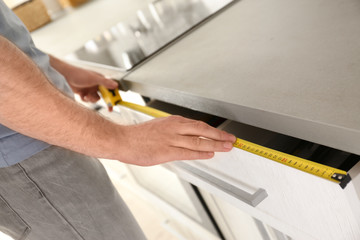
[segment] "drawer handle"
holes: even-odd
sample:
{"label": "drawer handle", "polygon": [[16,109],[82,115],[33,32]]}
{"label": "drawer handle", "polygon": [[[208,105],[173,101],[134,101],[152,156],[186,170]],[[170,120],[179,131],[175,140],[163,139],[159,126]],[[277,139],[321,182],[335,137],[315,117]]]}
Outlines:
{"label": "drawer handle", "polygon": [[201,180],[211,186],[221,190],[227,194],[245,203],[255,207],[261,202],[268,196],[266,190],[260,188],[255,192],[253,194],[249,193],[230,184],[203,171],[190,165],[183,162],[174,163],[178,168],[185,171],[195,177]]}

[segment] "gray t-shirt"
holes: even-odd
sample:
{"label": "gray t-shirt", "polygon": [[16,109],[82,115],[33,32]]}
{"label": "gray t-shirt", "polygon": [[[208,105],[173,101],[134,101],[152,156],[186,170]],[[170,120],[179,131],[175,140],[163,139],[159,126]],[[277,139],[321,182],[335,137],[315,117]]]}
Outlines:
{"label": "gray t-shirt", "polygon": [[[5,4],[2,0],[0,0],[0,34],[16,45],[33,60],[53,84],[59,89],[68,95],[73,96],[72,92],[64,77],[51,67],[49,61],[49,57],[38,49],[35,46],[28,31],[21,21],[17,17]],[[50,145],[43,142],[23,135],[12,130],[0,124],[0,168],[12,165],[20,162],[48,147]],[[24,101],[26,101],[26,96],[24,96]],[[7,104],[4,102],[0,104]],[[30,104],[37,104],[28,102]]]}

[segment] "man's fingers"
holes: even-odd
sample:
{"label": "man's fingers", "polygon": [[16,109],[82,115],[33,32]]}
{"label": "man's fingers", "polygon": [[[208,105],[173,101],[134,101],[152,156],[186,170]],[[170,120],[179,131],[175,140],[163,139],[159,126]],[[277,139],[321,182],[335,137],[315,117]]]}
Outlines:
{"label": "man's fingers", "polygon": [[91,92],[83,95],[81,95],[82,100],[88,102],[95,102],[99,100],[100,99],[99,95],[95,92]]}
{"label": "man's fingers", "polygon": [[118,83],[115,81],[111,79],[109,79],[102,77],[102,79],[100,83],[98,84],[101,85],[105,86],[105,87],[110,89],[114,89],[118,87]]}
{"label": "man's fingers", "polygon": [[150,166],[163,163],[175,161],[180,160],[199,160],[210,159],[215,156],[214,155],[215,153],[211,151],[198,151],[177,147],[165,147],[167,148],[162,148],[161,151],[156,151],[156,149],[149,155],[147,155],[151,157],[142,157],[138,158],[138,156],[136,162],[138,165],[145,166]]}
{"label": "man's fingers", "polygon": [[191,150],[183,148],[178,148],[174,147],[171,151],[174,157],[174,160],[188,160],[207,159],[211,159],[213,156],[214,158],[214,152],[210,151],[199,151]]}
{"label": "man's fingers", "polygon": [[199,151],[221,152],[225,152],[231,150],[233,146],[232,142],[228,141],[220,141],[207,139],[196,136],[179,136],[173,141],[173,145],[177,147]]}
{"label": "man's fingers", "polygon": [[229,141],[233,143],[236,141],[236,137],[233,135],[221,130],[212,127],[205,123],[201,121],[197,121],[193,120],[194,121],[190,121],[183,124],[181,129],[179,129],[179,133],[183,135],[199,136],[215,140],[224,141]]}

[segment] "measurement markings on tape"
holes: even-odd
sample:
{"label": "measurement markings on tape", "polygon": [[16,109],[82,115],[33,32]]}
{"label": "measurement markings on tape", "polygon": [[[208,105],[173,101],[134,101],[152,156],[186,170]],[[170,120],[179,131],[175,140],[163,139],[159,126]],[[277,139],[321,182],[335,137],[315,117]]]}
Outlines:
{"label": "measurement markings on tape", "polygon": [[288,154],[279,151],[264,147],[242,139],[237,138],[236,142],[234,143],[234,147],[241,149],[246,151],[266,158],[277,162],[297,169],[320,177],[339,183],[343,189],[351,179],[347,172],[342,170],[331,167],[318,163]]}

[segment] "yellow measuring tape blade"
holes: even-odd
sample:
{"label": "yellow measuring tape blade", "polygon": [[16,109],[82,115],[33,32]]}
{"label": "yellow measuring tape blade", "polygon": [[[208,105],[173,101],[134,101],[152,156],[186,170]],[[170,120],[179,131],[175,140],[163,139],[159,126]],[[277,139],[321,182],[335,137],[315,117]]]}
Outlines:
{"label": "yellow measuring tape blade", "polygon": [[335,182],[340,182],[344,180],[347,175],[347,172],[331,167],[298,157],[278,151],[255,144],[242,139],[237,138],[236,142],[235,142],[233,146],[246,151],[266,158],[277,162],[297,169]]}
{"label": "yellow measuring tape blade", "polygon": [[155,109],[150,107],[144,106],[143,106],[136,104],[128,102],[123,101],[118,104],[121,105],[142,113],[146,114],[155,118],[166,117],[171,115],[171,114]]}
{"label": "yellow measuring tape blade", "polygon": [[[251,142],[238,138],[234,144],[234,147],[260,156],[277,162],[297,169],[329,180],[335,182],[340,183],[341,187],[345,187],[350,178],[345,171],[331,167],[298,157],[275,150],[255,144]],[[105,101],[109,106],[113,106],[118,104],[134,110],[155,117],[153,118],[166,117],[171,115],[171,114],[149,107],[136,104],[128,102],[122,101],[118,89],[113,90],[109,90],[102,86],[100,86],[99,89]]]}
{"label": "yellow measuring tape blade", "polygon": [[153,108],[132,103],[124,101],[122,99],[119,93],[119,89],[110,90],[106,88],[103,86],[99,86],[99,89],[104,101],[105,101],[107,105],[111,107],[117,105],[121,105],[139,112],[146,114],[155,118],[166,117],[171,115],[167,113]]}

